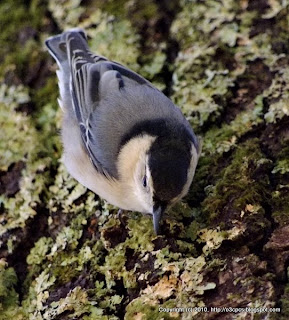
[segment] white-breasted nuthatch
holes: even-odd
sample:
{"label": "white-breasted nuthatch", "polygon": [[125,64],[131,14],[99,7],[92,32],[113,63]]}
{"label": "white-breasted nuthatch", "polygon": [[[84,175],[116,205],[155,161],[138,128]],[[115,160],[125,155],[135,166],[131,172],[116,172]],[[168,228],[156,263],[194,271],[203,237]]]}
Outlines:
{"label": "white-breasted nuthatch", "polygon": [[58,74],[60,94],[59,104],[63,111],[62,138],[64,149],[64,162],[70,174],[82,184],[112,204],[122,209],[152,214],[155,233],[159,234],[159,224],[163,211],[186,195],[191,184],[200,153],[200,146],[198,140],[188,122],[179,109],[162,93],[148,81],[136,73],[116,62],[110,61],[104,57],[91,53],[88,46],[85,32],[81,29],[76,28],[46,39],[46,45],[59,66]]}

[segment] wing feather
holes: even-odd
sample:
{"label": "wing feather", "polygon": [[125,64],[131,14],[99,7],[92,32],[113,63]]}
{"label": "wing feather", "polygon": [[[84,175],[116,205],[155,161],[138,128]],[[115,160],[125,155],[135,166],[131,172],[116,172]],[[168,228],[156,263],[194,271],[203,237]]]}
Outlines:
{"label": "wing feather", "polygon": [[[115,62],[110,61],[102,56],[90,53],[85,37],[77,32],[67,32],[65,42],[67,50],[67,54],[70,67],[70,88],[74,111],[80,128],[82,139],[93,164],[97,170],[107,176],[116,176],[116,171],[113,172],[97,159],[96,146],[97,137],[92,123],[94,120],[93,114],[103,98],[105,91],[109,92],[113,90],[122,90],[125,86],[125,78],[129,79],[141,85],[145,84],[152,87],[150,83],[136,73]],[[101,86],[106,88],[100,94]],[[109,165],[110,169],[115,166]]]}
{"label": "wing feather", "polygon": [[179,109],[148,81],[136,73],[116,62],[110,61],[104,57],[90,52],[84,32],[78,29],[68,31],[47,40],[46,44],[60,66],[61,76],[65,81],[65,93],[69,91],[72,102],[72,107],[70,111],[77,121],[79,125],[81,137],[88,154],[97,171],[111,178],[118,178],[117,159],[122,144],[123,138],[136,124],[156,119],[173,119],[185,126],[189,127]]}

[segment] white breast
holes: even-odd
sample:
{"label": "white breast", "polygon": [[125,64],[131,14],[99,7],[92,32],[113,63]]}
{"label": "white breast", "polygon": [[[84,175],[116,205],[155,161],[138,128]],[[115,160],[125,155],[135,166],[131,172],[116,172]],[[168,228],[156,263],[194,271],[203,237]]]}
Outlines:
{"label": "white breast", "polygon": [[[62,138],[64,149],[64,163],[67,169],[72,176],[83,185],[110,203],[122,209],[147,213],[151,213],[151,206],[149,206],[137,197],[134,184],[132,182],[132,172],[134,163],[138,156],[136,151],[132,153],[133,156],[128,159],[124,159],[120,154],[121,161],[120,162],[121,169],[124,174],[119,180],[112,179],[108,179],[101,174],[97,172],[83,146],[79,127],[76,121],[70,117],[64,107],[64,114],[62,132]],[[135,144],[127,146],[134,148]]]}

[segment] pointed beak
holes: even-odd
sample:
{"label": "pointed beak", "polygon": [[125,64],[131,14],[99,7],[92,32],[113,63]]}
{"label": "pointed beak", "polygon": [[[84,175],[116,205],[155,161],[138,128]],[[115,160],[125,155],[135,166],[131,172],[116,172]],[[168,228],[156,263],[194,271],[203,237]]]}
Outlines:
{"label": "pointed beak", "polygon": [[160,234],[160,226],[159,226],[164,210],[165,212],[165,207],[160,205],[156,206],[154,206],[153,215],[153,220],[154,230],[157,236],[158,235]]}

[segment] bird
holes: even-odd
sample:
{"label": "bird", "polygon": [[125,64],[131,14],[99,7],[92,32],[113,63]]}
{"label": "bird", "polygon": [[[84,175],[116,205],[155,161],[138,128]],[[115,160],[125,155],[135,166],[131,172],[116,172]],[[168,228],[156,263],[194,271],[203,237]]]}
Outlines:
{"label": "bird", "polygon": [[46,39],[45,44],[58,66],[57,75],[60,95],[58,102],[62,110],[62,126],[61,133],[63,148],[63,161],[69,173],[80,183],[111,204],[123,210],[135,211],[152,215],[154,231],[156,235],[162,234],[160,226],[164,212],[187,194],[193,179],[201,150],[201,143],[179,108],[150,82],[137,73],[122,65],[103,56],[92,53],[89,48],[87,36],[82,28],[73,28]]}

